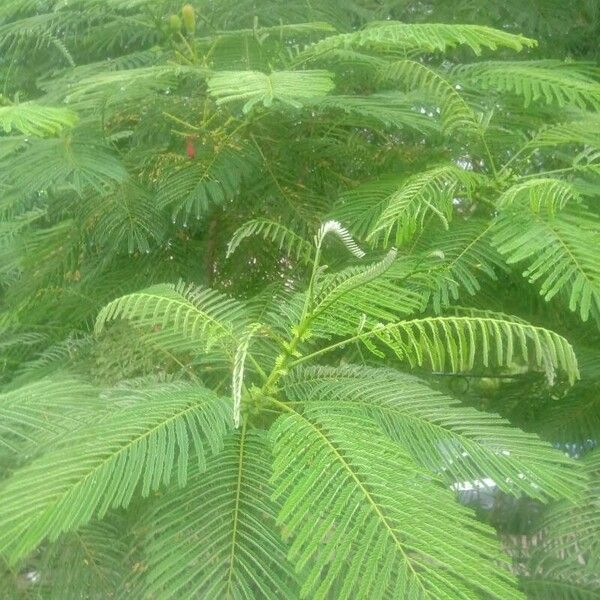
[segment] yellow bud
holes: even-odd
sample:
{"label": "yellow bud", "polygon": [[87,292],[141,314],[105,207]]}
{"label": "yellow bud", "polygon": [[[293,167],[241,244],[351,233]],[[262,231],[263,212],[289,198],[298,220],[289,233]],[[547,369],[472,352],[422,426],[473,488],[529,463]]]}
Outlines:
{"label": "yellow bud", "polygon": [[168,22],[171,32],[176,33],[180,32],[182,27],[182,23],[181,19],[178,15],[174,14],[169,17],[169,18]]}
{"label": "yellow bud", "polygon": [[183,24],[185,28],[186,33],[190,34],[194,34],[196,26],[196,18],[195,11],[192,5],[187,4],[182,7],[182,14]]}

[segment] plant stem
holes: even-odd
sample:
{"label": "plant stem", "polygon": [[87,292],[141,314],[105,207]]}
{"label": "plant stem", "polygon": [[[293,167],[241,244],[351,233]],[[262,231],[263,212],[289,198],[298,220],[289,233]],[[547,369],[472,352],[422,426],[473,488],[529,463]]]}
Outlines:
{"label": "plant stem", "polygon": [[492,170],[494,177],[497,178],[498,176],[498,172],[491,152],[484,135],[483,130],[480,136],[489,161],[490,166]]}

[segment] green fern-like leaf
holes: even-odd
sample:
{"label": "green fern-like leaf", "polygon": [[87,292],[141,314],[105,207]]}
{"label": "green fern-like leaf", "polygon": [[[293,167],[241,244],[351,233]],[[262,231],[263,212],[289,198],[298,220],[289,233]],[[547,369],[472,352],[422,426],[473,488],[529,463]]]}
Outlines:
{"label": "green fern-like leaf", "polygon": [[329,235],[331,235],[339,239],[349,252],[355,257],[360,259],[365,256],[365,252],[360,248],[347,229],[340,223],[334,220],[329,220],[322,224],[314,240],[316,248],[319,252],[325,238]]}
{"label": "green fern-like leaf", "polygon": [[473,131],[478,125],[475,113],[455,87],[444,75],[433,68],[413,60],[401,60],[382,66],[379,71],[383,81],[399,84],[405,89],[413,91],[421,102],[435,109],[439,107],[445,132],[449,134],[459,130]]}
{"label": "green fern-like leaf", "polygon": [[174,220],[179,219],[186,227],[193,218],[197,220],[209,214],[210,210],[232,200],[239,192],[243,183],[252,175],[256,167],[253,155],[247,152],[243,153],[230,147],[225,147],[218,151],[201,153],[196,160],[184,163],[182,157],[177,157],[178,161],[174,169],[159,183],[157,201],[159,206],[170,209]]}
{"label": "green fern-like leaf", "polygon": [[576,203],[581,200],[581,196],[571,183],[563,180],[548,178],[531,178],[518,183],[506,190],[499,198],[497,202],[499,208],[505,208],[515,204],[521,206],[528,204],[532,211],[539,213],[543,208],[551,213],[568,205]]}
{"label": "green fern-like leaf", "polygon": [[342,193],[334,205],[332,216],[341,222],[345,223],[355,236],[360,239],[366,239],[379,220],[390,199],[397,190],[402,181],[395,175],[383,175],[377,179],[365,182],[358,186]]}
{"label": "green fern-like leaf", "polygon": [[528,145],[532,149],[540,147],[550,147],[559,146],[565,144],[580,144],[596,148],[600,148],[600,118],[594,112],[582,112],[579,119],[572,121],[546,126],[539,130],[530,141]]}
{"label": "green fern-like leaf", "polygon": [[197,351],[207,351],[216,345],[223,344],[227,347],[236,342],[234,334],[234,325],[244,323],[244,308],[242,304],[212,290],[197,288],[180,283],[176,285],[156,285],[143,291],[121,297],[108,304],[100,311],[96,323],[96,332],[100,333],[108,322],[118,319],[124,319],[148,331],[158,328],[153,337],[163,343],[179,345],[188,348],[191,341]]}
{"label": "green fern-like leaf", "polygon": [[597,251],[600,232],[600,225],[595,215],[583,212],[578,213],[563,211],[554,217],[543,212],[531,216],[521,211],[515,211],[503,215],[494,226],[494,245],[510,264],[525,262],[528,266],[523,274],[530,282],[541,284],[540,292],[548,301],[561,292],[567,296],[569,309],[578,312],[582,320],[586,321],[591,314],[596,320],[600,319],[600,259]]}
{"label": "green fern-like leaf", "polygon": [[383,259],[366,267],[350,268],[342,272],[319,283],[318,288],[318,292],[315,298],[315,305],[312,311],[313,316],[317,316],[333,306],[343,297],[354,290],[367,285],[372,281],[380,277],[390,269],[397,257],[397,250],[391,249]]}
{"label": "green fern-like leaf", "polygon": [[290,401],[299,401],[323,410],[332,410],[339,414],[361,410],[377,419],[391,438],[402,446],[420,464],[436,473],[446,475],[452,484],[473,481],[492,480],[499,489],[512,494],[523,494],[544,500],[555,497],[577,498],[583,487],[584,479],[574,462],[534,435],[517,430],[505,420],[494,414],[483,413],[469,407],[461,407],[458,401],[436,392],[415,377],[390,370],[348,366],[341,369],[323,367],[300,369],[294,372],[286,379],[285,392]]}
{"label": "green fern-like leaf", "polygon": [[388,51],[420,52],[427,53],[446,50],[459,45],[466,45],[476,54],[480,54],[483,48],[495,49],[501,47],[506,47],[519,51],[525,47],[535,46],[536,41],[487,27],[475,25],[460,25],[429,23],[425,24],[404,23],[385,21],[371,24],[366,28],[357,32],[328,37],[314,44],[308,51],[314,55],[340,48],[364,48]]}
{"label": "green fern-like leaf", "polygon": [[[240,28],[227,28],[220,31],[213,36],[198,39],[197,43],[201,51],[210,52],[211,64],[214,69],[223,70],[249,69],[269,71],[274,64],[287,64],[289,60],[289,47],[302,47],[308,42],[336,32],[336,28],[325,20],[325,13],[323,20],[300,22],[305,20],[301,18],[295,22],[286,22],[287,18],[273,21],[272,17],[281,9],[286,14],[290,9],[294,11],[296,7],[265,5],[256,7],[257,22],[250,28],[247,21],[240,22]],[[244,15],[245,8],[238,6],[240,16]],[[215,10],[228,10],[222,4]],[[305,16],[309,17],[318,17],[318,12]]]}
{"label": "green fern-like leaf", "polygon": [[325,95],[333,89],[334,85],[330,74],[326,71],[315,70],[311,71],[276,71],[268,75],[263,73],[252,71],[229,71],[217,72],[208,79],[208,91],[216,100],[218,105],[239,101],[244,101],[243,110],[247,114],[257,103],[262,103],[265,107],[269,107],[276,101],[298,108],[311,99]]}
{"label": "green fern-like leaf", "polygon": [[128,575],[127,553],[130,550],[123,535],[124,524],[122,519],[108,517],[102,521],[89,523],[76,531],[61,536],[60,542],[44,550],[38,567],[40,580],[37,584],[40,594],[49,600],[61,600],[64,596],[64,590],[76,589],[90,597],[101,596],[109,597],[117,595]]}
{"label": "green fern-like leaf", "polygon": [[574,440],[595,440],[600,434],[600,398],[597,393],[597,388],[600,381],[600,354],[597,349],[577,344],[575,348],[581,373],[581,379],[566,395],[550,404],[539,417],[538,428],[543,434],[546,439],[565,444],[573,443]]}
{"label": "green fern-like leaf", "polygon": [[89,188],[102,192],[106,186],[123,182],[127,177],[127,173],[122,163],[117,156],[102,144],[74,141],[68,138],[62,139],[34,139],[25,150],[2,161],[3,179],[13,183],[18,182],[19,188],[30,194],[46,190],[54,186],[70,188],[80,193]]}
{"label": "green fern-like leaf", "polygon": [[45,539],[55,540],[60,533],[77,528],[97,516],[103,516],[109,508],[128,505],[135,493],[147,496],[150,491],[170,482],[175,472],[178,485],[185,485],[191,450],[202,466],[209,447],[214,453],[219,447],[227,425],[231,423],[229,404],[208,390],[197,385],[178,388],[140,392],[137,398],[131,394],[132,405],[116,411],[108,418],[81,428],[54,449],[37,458],[4,483],[0,495],[3,510],[0,519],[0,549],[14,560],[29,552]]}
{"label": "green fern-like leaf", "polygon": [[[60,31],[72,30],[72,24],[66,19],[61,19],[61,15],[54,11],[49,11],[7,22],[3,22],[0,26],[0,49],[9,56],[15,58],[17,54],[33,50],[57,51],[63,61],[71,66],[75,64],[72,56],[59,36]],[[18,7],[12,7],[16,14],[27,12],[27,7],[22,5]]]}
{"label": "green fern-like leaf", "polygon": [[263,324],[257,323],[253,323],[242,333],[240,341],[236,349],[233,362],[232,381],[233,418],[235,427],[239,428],[241,421],[241,406],[244,387],[244,379],[246,362],[252,338],[261,328]]}
{"label": "green fern-like leaf", "polygon": [[283,252],[288,256],[293,258],[306,264],[310,264],[313,260],[314,250],[312,245],[292,230],[281,223],[266,219],[252,219],[244,224],[235,231],[227,247],[227,257],[229,258],[238,248],[244,239],[254,236],[260,236],[264,239],[276,245],[279,251]]}
{"label": "green fern-like leaf", "polygon": [[226,438],[222,452],[209,460],[206,471],[192,469],[186,489],[173,491],[160,500],[144,520],[152,526],[152,532],[144,545],[144,552],[150,568],[142,581],[143,594],[163,599],[179,596],[198,595],[203,597],[263,599],[296,598],[295,575],[286,558],[286,549],[274,524],[279,504],[271,500],[271,457],[265,434],[258,431],[244,430]]}
{"label": "green fern-like leaf", "polygon": [[275,458],[273,478],[276,498],[284,502],[277,519],[291,541],[289,559],[294,563],[302,581],[302,596],[318,599],[334,596],[339,599],[398,597],[439,598],[468,598],[477,594],[478,587],[492,598],[521,598],[510,577],[500,569],[491,566],[494,561],[502,561],[501,555],[487,528],[473,520],[467,510],[447,502],[452,494],[415,465],[410,456],[382,435],[370,419],[351,414],[339,415],[326,414],[318,410],[308,410],[303,414],[290,409],[288,414],[280,418],[271,429]]}
{"label": "green fern-like leaf", "polygon": [[420,239],[416,246],[425,263],[431,266],[432,272],[437,273],[432,286],[425,287],[424,291],[427,295],[426,301],[431,303],[435,311],[439,313],[445,308],[458,301],[465,292],[471,296],[475,295],[481,290],[483,281],[496,281],[499,275],[507,269],[501,256],[491,244],[491,226],[487,222],[474,218],[466,220],[455,220],[446,232],[439,225],[427,228],[427,234]]}
{"label": "green fern-like leaf", "polygon": [[598,516],[599,491],[597,483],[600,472],[600,454],[596,448],[582,460],[589,477],[589,481],[586,491],[574,502],[562,501],[553,506],[543,516],[539,524],[539,528],[543,536],[540,544],[532,556],[530,565],[532,576],[524,580],[526,589],[536,598],[574,598],[578,600],[596,597],[600,592],[600,579],[598,575],[600,568],[600,520]]}
{"label": "green fern-like leaf", "polygon": [[556,103],[560,106],[572,105],[584,109],[591,107],[596,109],[600,108],[600,84],[578,65],[570,69],[568,64],[557,61],[549,61],[497,62],[484,62],[461,66],[455,72],[461,81],[487,89],[495,89],[501,92],[510,92],[523,96],[526,107],[532,102],[541,101],[548,103]]}
{"label": "green fern-like leaf", "polygon": [[42,137],[54,135],[77,124],[77,115],[68,109],[40,105],[32,103],[23,103],[0,107],[0,126],[6,134],[17,131],[25,135],[34,135]]}
{"label": "green fern-like leaf", "polygon": [[544,371],[552,383],[556,369],[562,369],[572,383],[579,376],[576,358],[572,347],[565,339],[553,332],[514,320],[506,318],[478,317],[431,317],[375,326],[371,331],[357,335],[356,339],[376,340],[392,349],[398,358],[405,360],[412,366],[428,365],[435,371],[465,372],[474,368],[477,363],[488,369],[492,365],[499,367],[510,366],[514,360],[520,360]]}
{"label": "green fern-like leaf", "polygon": [[410,177],[404,182],[388,197],[379,217],[368,236],[372,239],[382,239],[385,246],[394,233],[395,242],[400,244],[411,239],[415,232],[423,228],[425,220],[430,215],[439,220],[446,226],[452,217],[454,196],[462,190],[468,190],[472,185],[474,178],[468,173],[453,165],[442,165]]}
{"label": "green fern-like leaf", "polygon": [[[415,273],[415,263],[396,258],[397,254],[393,249],[378,261],[369,263],[363,266],[351,266],[335,274],[321,275],[318,280],[317,293],[311,319],[310,336],[323,337],[329,339],[333,336],[352,335],[366,331],[380,322],[395,322],[401,317],[420,313],[425,307],[424,293],[432,285],[432,279],[426,274]],[[295,315],[290,320],[299,319],[301,313],[291,311],[305,297],[301,293],[285,306],[286,313]]]}
{"label": "green fern-like leaf", "polygon": [[341,124],[359,127],[370,126],[377,130],[381,126],[398,129],[409,128],[425,134],[431,134],[438,130],[439,126],[435,119],[417,110],[418,98],[403,94],[394,91],[363,96],[351,96],[333,95],[320,98],[315,107],[322,111],[331,112],[335,111],[337,121],[339,112],[346,117],[341,119]]}
{"label": "green fern-like leaf", "polygon": [[92,232],[92,238],[103,248],[109,247],[111,252],[126,251],[131,254],[136,251],[149,253],[152,247],[163,240],[166,230],[166,220],[156,203],[156,198],[146,190],[129,179],[110,194],[103,195],[99,198],[95,197],[89,203],[89,209],[86,216],[87,225]]}
{"label": "green fern-like leaf", "polygon": [[528,597],[534,600],[595,600],[598,596],[598,587],[593,581],[589,582],[570,581],[561,579],[556,579],[549,575],[543,574],[539,578],[533,576],[525,577],[522,581],[522,585]]}
{"label": "green fern-like leaf", "polygon": [[24,445],[30,452],[49,435],[53,437],[87,422],[95,412],[100,413],[102,409],[102,404],[94,387],[82,381],[72,378],[57,376],[52,378],[42,379],[8,392],[0,394],[0,445],[16,453],[24,451]]}
{"label": "green fern-like leaf", "polygon": [[[65,86],[68,86],[68,94],[64,96],[64,102],[78,109],[96,109],[100,107],[105,111],[118,107],[119,111],[142,101],[146,102],[153,96],[168,93],[184,79],[195,80],[205,80],[209,70],[198,67],[187,67],[180,65],[159,65],[140,66],[136,68],[119,68],[119,63],[111,65],[113,70],[107,71],[105,62],[95,65],[85,65],[79,70],[75,69],[69,72],[67,80],[60,80],[60,85],[55,82],[45,87],[51,95],[64,94]],[[160,60],[161,56],[155,53],[150,57],[155,61]]]}

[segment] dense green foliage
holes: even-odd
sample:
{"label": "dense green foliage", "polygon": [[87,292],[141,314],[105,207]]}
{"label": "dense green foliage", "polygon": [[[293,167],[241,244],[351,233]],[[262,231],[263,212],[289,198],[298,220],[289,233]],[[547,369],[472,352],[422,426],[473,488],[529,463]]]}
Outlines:
{"label": "dense green foliage", "polygon": [[[512,1],[197,0],[4,0],[0,7],[0,596],[4,598],[224,598],[591,599],[600,594],[600,359],[600,72],[597,62],[600,21],[598,2],[545,0],[543,10]],[[534,549],[511,545],[512,533],[540,540]]]}

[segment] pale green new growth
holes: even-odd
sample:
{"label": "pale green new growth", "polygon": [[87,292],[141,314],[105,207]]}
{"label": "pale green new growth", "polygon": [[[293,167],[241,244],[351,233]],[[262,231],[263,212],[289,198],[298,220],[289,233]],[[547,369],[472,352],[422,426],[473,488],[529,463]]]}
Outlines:
{"label": "pale green new growth", "polygon": [[401,50],[406,52],[415,51],[422,53],[440,51],[459,45],[466,45],[476,54],[480,54],[483,48],[495,49],[505,47],[518,51],[536,45],[535,41],[527,38],[476,25],[451,25],[430,23],[419,25],[395,22],[372,23],[366,28],[358,32],[328,37],[308,50],[312,53],[319,53],[338,48],[362,47],[386,51]]}
{"label": "pale green new growth", "polygon": [[334,88],[334,84],[329,73],[325,71],[277,71],[268,75],[263,73],[243,71],[233,71],[215,73],[208,78],[208,89],[210,94],[217,99],[217,105],[238,101],[244,101],[243,112],[249,112],[256,104],[261,103],[266,107],[270,107],[275,100],[296,108],[301,107],[307,100],[327,94]]}
{"label": "pale green new growth", "polygon": [[42,137],[56,134],[75,125],[77,121],[77,115],[68,109],[38,105],[31,103],[25,103],[0,107],[0,127],[6,133],[17,131],[26,135],[34,135]]}

